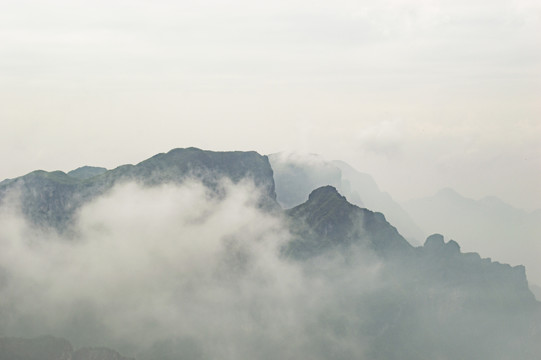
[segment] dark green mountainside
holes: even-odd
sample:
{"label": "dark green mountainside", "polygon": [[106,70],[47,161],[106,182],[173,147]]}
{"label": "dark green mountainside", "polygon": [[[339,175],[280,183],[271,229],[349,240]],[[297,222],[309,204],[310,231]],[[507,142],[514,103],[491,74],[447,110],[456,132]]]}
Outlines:
{"label": "dark green mountainside", "polygon": [[71,221],[75,212],[82,204],[103,194],[117,184],[124,182],[133,181],[149,186],[167,183],[181,183],[188,179],[197,179],[219,195],[221,182],[224,178],[236,183],[247,178],[262,190],[263,195],[259,202],[261,206],[268,209],[276,208],[273,174],[267,157],[254,152],[218,152],[206,151],[195,148],[173,149],[167,153],[158,154],[135,165],[123,165],[108,171],[102,168],[84,167],[66,173],[59,171],[48,172],[39,170],[18,178],[6,180],[0,183],[0,203],[5,202],[7,195],[11,192],[19,195],[23,213],[34,223],[41,226],[51,226],[62,231]]}

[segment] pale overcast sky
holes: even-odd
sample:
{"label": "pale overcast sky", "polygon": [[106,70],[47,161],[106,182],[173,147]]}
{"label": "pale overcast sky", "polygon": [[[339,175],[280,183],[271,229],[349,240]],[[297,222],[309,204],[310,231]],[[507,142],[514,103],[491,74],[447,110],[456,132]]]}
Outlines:
{"label": "pale overcast sky", "polygon": [[113,167],[136,162],[172,148],[193,146],[213,150],[255,150],[264,154],[286,150],[320,153],[329,159],[343,159],[362,171],[372,174],[380,186],[398,200],[428,195],[447,185],[472,198],[496,195],[513,205],[531,210],[541,206],[541,0],[497,0],[269,1],[154,1],[0,0],[0,179],[15,177],[36,169],[67,171],[82,165]]}

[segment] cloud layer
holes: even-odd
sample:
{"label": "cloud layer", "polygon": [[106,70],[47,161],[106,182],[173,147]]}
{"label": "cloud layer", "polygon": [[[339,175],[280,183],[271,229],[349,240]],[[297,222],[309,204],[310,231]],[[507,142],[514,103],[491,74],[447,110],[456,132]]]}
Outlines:
{"label": "cloud layer", "polygon": [[[377,265],[367,265],[357,271],[330,275],[335,281],[329,282],[320,262],[310,275],[298,265],[279,256],[280,246],[290,237],[279,218],[260,211],[256,208],[257,190],[247,184],[225,186],[227,196],[216,199],[199,183],[189,182],[182,185],[147,188],[131,183],[116,187],[109,193],[81,208],[73,236],[64,236],[34,228],[11,208],[2,208],[0,239],[0,300],[1,335],[35,336],[46,333],[67,337],[78,345],[109,345],[140,356],[181,356],[232,359],[291,357],[309,354],[312,359],[362,355],[363,343],[347,340],[355,334],[345,329],[339,334],[320,324],[323,316],[355,322],[356,316],[337,304],[346,293],[366,291],[375,277]],[[328,270],[332,268],[332,260],[326,260]]]}
{"label": "cloud layer", "polygon": [[[496,359],[521,358],[536,345],[531,307],[517,308],[517,300],[530,303],[520,269],[488,264],[473,256],[460,258],[470,267],[472,279],[482,278],[480,282],[460,280],[466,270],[457,268],[458,246],[444,259],[427,257],[419,263],[397,257],[389,262],[383,261],[365,247],[352,247],[344,251],[330,251],[304,261],[296,261],[281,255],[281,247],[291,239],[287,224],[280,214],[266,212],[258,207],[259,190],[248,182],[233,184],[224,180],[219,197],[196,181],[188,181],[182,184],[145,187],[135,183],[121,184],[81,208],[74,227],[68,234],[59,235],[52,230],[33,227],[18,213],[15,201],[4,203],[0,210],[0,336],[33,336],[49,334],[65,337],[78,346],[105,345],[142,360],[205,359],[378,359],[413,359],[448,356],[477,359],[477,354]],[[482,335],[472,344],[472,331]],[[519,287],[521,292],[508,291]]]}

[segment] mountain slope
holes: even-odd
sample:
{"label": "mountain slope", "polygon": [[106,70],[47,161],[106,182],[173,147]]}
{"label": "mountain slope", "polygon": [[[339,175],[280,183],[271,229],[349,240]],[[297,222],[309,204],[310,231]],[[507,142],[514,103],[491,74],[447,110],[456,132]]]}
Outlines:
{"label": "mountain slope", "polygon": [[449,285],[467,285],[477,288],[508,289],[503,292],[506,297],[516,298],[532,305],[536,303],[533,294],[529,289],[524,266],[512,266],[487,259],[483,259],[476,253],[462,253],[459,244],[453,240],[445,243],[443,235],[435,234],[428,237],[423,246],[414,248],[402,237],[392,225],[388,223],[383,215],[351,204],[333,186],[324,186],[313,191],[306,202],[285,212],[294,237],[290,245],[289,254],[302,259],[320,255],[336,249],[348,251],[353,246],[359,246],[368,251],[372,251],[386,261],[391,262],[401,259],[414,271],[422,271],[424,277],[436,276],[438,283],[449,283]]}
{"label": "mountain slope", "polygon": [[311,191],[321,186],[330,185],[336,188],[347,197],[350,202],[361,207],[385,214],[386,218],[413,244],[420,244],[424,235],[405,211],[388,194],[381,191],[369,175],[358,172],[345,162],[337,161],[330,162],[317,155],[281,154],[281,153],[268,155],[273,169],[276,184],[277,200],[284,208],[290,208],[305,202]]}
{"label": "mountain slope", "polygon": [[[159,154],[136,165],[127,165],[82,179],[59,172],[36,171],[19,179],[2,182],[5,204],[16,187],[26,202],[26,215],[46,222],[69,223],[70,215],[79,209],[83,218],[72,233],[52,236],[0,211],[0,328],[2,334],[52,332],[82,344],[107,343],[131,355],[140,353],[140,359],[223,359],[227,360],[293,358],[327,359],[416,360],[450,359],[533,360],[541,354],[541,307],[529,289],[524,266],[512,266],[481,258],[477,253],[462,252],[459,243],[437,234],[428,237],[423,246],[412,247],[383,214],[351,204],[334,186],[322,186],[310,192],[305,202],[282,212],[276,208],[272,171],[267,158],[254,153],[214,153],[191,148]],[[31,341],[0,338],[0,354],[11,360],[49,360],[122,360],[119,354],[106,349],[86,348],[75,351],[67,341],[55,339]],[[256,191],[242,183],[247,178],[264,190],[260,203],[246,202]],[[209,188],[184,186],[152,186],[167,183],[181,183],[187,179],[195,179]],[[121,187],[101,198],[113,185],[133,180],[142,185]],[[221,178],[238,185],[222,188]],[[91,198],[96,200],[81,208]]]}
{"label": "mountain slope", "polygon": [[218,152],[206,151],[195,148],[174,149],[166,153],[158,154],[135,165],[124,165],[108,171],[101,168],[82,167],[67,174],[60,171],[48,172],[39,170],[18,178],[5,180],[0,185],[0,203],[9,201],[8,194],[15,194],[20,196],[22,211],[33,223],[42,226],[51,226],[63,231],[72,219],[75,212],[83,204],[103,194],[119,183],[133,181],[149,186],[167,183],[180,183],[189,179],[195,179],[202,182],[212,191],[219,195],[221,182],[224,178],[236,183],[242,180],[249,180],[262,191],[261,206],[268,209],[276,209],[273,173],[267,157],[259,155],[255,152]]}
{"label": "mountain slope", "polygon": [[[321,261],[312,262],[313,257],[334,259],[337,251],[345,258],[344,266],[362,278],[364,273],[373,271],[375,265],[361,266],[361,272],[355,268],[365,262],[376,264],[379,287],[375,290],[365,292],[357,306],[370,309],[370,313],[378,315],[363,317],[365,323],[355,324],[357,332],[374,339],[367,351],[368,358],[375,359],[502,359],[514,358],[533,359],[541,352],[539,345],[541,310],[528,286],[524,267],[507,265],[481,258],[477,253],[462,253],[459,244],[452,240],[445,242],[442,235],[436,234],[429,236],[422,247],[412,248],[380,214],[350,204],[331,186],[314,189],[307,202],[287,211],[294,237],[286,253],[309,266],[309,272],[321,265]],[[325,272],[331,274],[336,272],[336,261],[333,266],[325,265]]]}
{"label": "mountain slope", "polygon": [[295,255],[305,256],[309,254],[317,254],[336,247],[346,247],[354,244],[366,246],[382,256],[398,252],[406,252],[413,249],[409,243],[398,233],[396,229],[386,221],[384,215],[350,204],[333,186],[324,186],[313,191],[306,202],[286,211],[297,239],[290,246],[289,251]]}
{"label": "mountain slope", "polygon": [[[332,163],[340,169],[342,173],[341,191],[357,205],[361,206],[384,213],[386,217],[400,232],[404,236],[414,245],[420,245],[425,233],[419,227],[403,207],[396,202],[392,198],[388,193],[381,191],[376,183],[370,175],[362,173],[356,170],[348,164],[342,161],[333,161]],[[359,199],[363,202],[359,205],[354,199]]]}
{"label": "mountain slope", "polygon": [[508,263],[526,265],[528,276],[534,283],[541,284],[541,264],[538,260],[541,256],[541,213],[537,212],[529,213],[515,208],[494,197],[489,197],[478,200],[469,199],[450,189],[442,189],[433,196],[409,201],[403,205],[415,220],[427,233],[440,232],[460,242],[464,248]]}

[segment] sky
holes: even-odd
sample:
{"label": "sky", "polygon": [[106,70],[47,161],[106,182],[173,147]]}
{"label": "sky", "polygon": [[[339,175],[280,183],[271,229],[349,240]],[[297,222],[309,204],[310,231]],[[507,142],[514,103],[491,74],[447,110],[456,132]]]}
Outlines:
{"label": "sky", "polygon": [[69,171],[85,164],[110,168],[136,162],[173,148],[193,146],[210,150],[255,150],[263,154],[285,151],[318,153],[330,160],[340,159],[373,176],[380,187],[399,200],[430,195],[448,186],[473,199],[493,194],[516,207],[531,210],[541,208],[541,1],[525,0],[480,0],[286,1],[151,1],[1,0],[0,5],[0,179],[16,177],[36,169]]}

